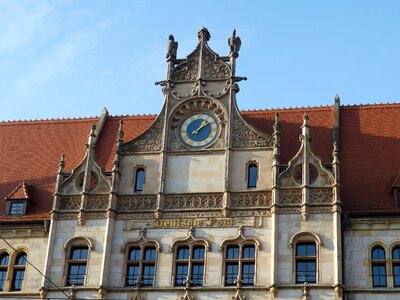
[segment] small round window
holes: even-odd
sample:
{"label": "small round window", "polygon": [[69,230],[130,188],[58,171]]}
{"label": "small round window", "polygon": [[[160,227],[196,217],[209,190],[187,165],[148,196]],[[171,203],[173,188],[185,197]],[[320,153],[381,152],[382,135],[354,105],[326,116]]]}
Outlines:
{"label": "small round window", "polygon": [[[96,173],[92,171],[91,173],[90,180],[89,191],[91,191],[97,186],[98,182],[98,177]],[[84,176],[84,172],[81,172],[78,176],[76,182],[78,189],[82,190],[83,186]]]}
{"label": "small round window", "polygon": [[[302,184],[303,180],[302,179],[303,172],[302,167],[304,165],[300,164],[296,166],[293,171],[293,177],[295,181],[299,184]],[[309,163],[309,184],[311,184],[315,182],[318,177],[318,171],[314,164]]]}

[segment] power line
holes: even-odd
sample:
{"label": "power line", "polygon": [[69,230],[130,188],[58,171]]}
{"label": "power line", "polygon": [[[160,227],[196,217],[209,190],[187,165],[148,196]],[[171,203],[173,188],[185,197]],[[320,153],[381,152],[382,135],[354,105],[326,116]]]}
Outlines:
{"label": "power line", "polygon": [[[53,285],[61,292],[68,298],[66,299],[70,299],[70,297],[57,285],[49,278],[42,273],[34,264],[28,261],[29,260],[25,258],[25,261],[37,271],[39,272],[39,274],[47,280]],[[0,237],[11,249],[12,249],[16,252],[18,252],[19,251],[15,249],[1,234]]]}

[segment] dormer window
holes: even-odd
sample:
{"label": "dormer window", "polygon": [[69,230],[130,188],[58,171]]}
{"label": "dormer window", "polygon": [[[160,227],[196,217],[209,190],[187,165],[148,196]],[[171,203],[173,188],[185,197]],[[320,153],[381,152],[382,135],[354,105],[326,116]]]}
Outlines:
{"label": "dormer window", "polygon": [[28,208],[29,208],[30,202],[30,197],[28,191],[28,186],[26,183],[22,182],[5,198],[6,200],[6,209],[5,214],[9,216],[21,216],[25,215]]}

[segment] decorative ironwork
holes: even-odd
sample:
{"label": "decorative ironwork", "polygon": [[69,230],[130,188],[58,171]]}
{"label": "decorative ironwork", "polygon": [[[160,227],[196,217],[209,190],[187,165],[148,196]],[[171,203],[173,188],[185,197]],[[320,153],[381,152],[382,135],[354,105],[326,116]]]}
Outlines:
{"label": "decorative ironwork", "polygon": [[189,194],[169,195],[165,196],[164,201],[164,209],[194,209],[221,208],[223,200],[223,194],[221,193],[219,194]]}
{"label": "decorative ironwork", "polygon": [[157,196],[155,195],[132,195],[128,196],[122,196],[118,197],[117,202],[117,210],[127,211],[138,210],[152,210],[156,209],[157,205]]}
{"label": "decorative ironwork", "polygon": [[230,197],[231,202],[230,205],[231,208],[238,208],[259,207],[266,207],[271,205],[272,201],[271,196],[272,198],[272,196],[271,192],[242,192],[240,193],[232,193]]}

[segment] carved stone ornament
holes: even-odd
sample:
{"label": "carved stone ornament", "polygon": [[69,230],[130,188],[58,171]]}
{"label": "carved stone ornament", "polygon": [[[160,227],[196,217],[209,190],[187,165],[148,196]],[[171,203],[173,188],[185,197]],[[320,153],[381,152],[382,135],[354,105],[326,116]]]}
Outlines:
{"label": "carved stone ornament", "polygon": [[234,148],[252,148],[269,147],[273,147],[273,139],[271,136],[264,134],[253,128],[248,124],[244,120],[239,114],[238,112],[235,112],[233,118],[233,126],[232,135],[233,139],[232,146]]}
{"label": "carved stone ornament", "polygon": [[310,203],[313,204],[330,204],[333,202],[333,198],[332,189],[330,188],[324,188],[326,189],[320,188],[322,189],[310,189],[309,198],[310,196]]}
{"label": "carved stone ornament", "polygon": [[271,192],[245,192],[241,193],[232,193],[230,197],[230,202],[231,200],[230,207],[233,208],[238,208],[261,207],[267,207],[271,205],[272,201],[272,196]]}
{"label": "carved stone ornament", "polygon": [[204,67],[203,72],[204,72],[202,77],[206,80],[230,79],[230,69],[227,64],[223,62],[218,60],[218,55],[206,46],[203,50],[203,59],[204,57],[203,65]]}
{"label": "carved stone ornament", "polygon": [[238,233],[236,237],[232,238],[229,238],[225,239],[220,243],[219,247],[219,251],[222,252],[227,244],[236,243],[234,244],[246,243],[250,242],[254,244],[257,248],[259,250],[261,250],[261,245],[260,241],[254,238],[245,236],[244,233],[244,229],[241,225],[238,229]]}
{"label": "carved stone ornament", "polygon": [[127,196],[119,196],[117,200],[117,210],[120,211],[126,211],[147,210],[152,210],[156,209],[157,205],[157,196],[155,195],[131,195]]}
{"label": "carved stone ornament", "polygon": [[139,136],[121,146],[121,153],[147,152],[157,152],[161,151],[162,145],[164,114],[164,110],[151,125],[146,131]]}
{"label": "carved stone ornament", "polygon": [[186,61],[182,63],[177,66],[176,67],[173,73],[173,77],[174,81],[194,81],[196,80],[198,75],[199,61],[199,54],[198,47],[193,53],[188,56]]}
{"label": "carved stone ornament", "polygon": [[101,210],[107,209],[108,203],[108,195],[91,195],[88,197],[87,204],[87,209],[103,209]]}
{"label": "carved stone ornament", "polygon": [[201,244],[205,246],[208,251],[212,250],[211,249],[211,244],[208,240],[201,238],[197,239],[194,235],[195,235],[195,228],[190,228],[188,231],[188,235],[184,238],[174,240],[169,247],[169,251],[172,252],[174,251],[177,245],[182,244],[188,245],[195,244]]}
{"label": "carved stone ornament", "polygon": [[280,190],[279,195],[279,204],[282,205],[300,205],[302,201],[302,191],[299,189],[291,189],[289,190]]}
{"label": "carved stone ornament", "polygon": [[179,210],[184,209],[199,209],[218,208],[222,208],[223,198],[223,194],[222,193],[218,194],[189,194],[169,195],[164,197],[164,209],[175,209]]}
{"label": "carved stone ornament", "polygon": [[77,195],[75,196],[64,196],[60,198],[60,210],[79,210],[81,201],[81,196]]}
{"label": "carved stone ornament", "polygon": [[189,290],[186,290],[184,296],[182,296],[178,299],[183,300],[195,300],[195,299],[191,294]]}
{"label": "carved stone ornament", "polygon": [[233,296],[232,295],[232,300],[247,300],[247,298],[243,295],[242,295],[240,290],[237,290],[236,294]]}

